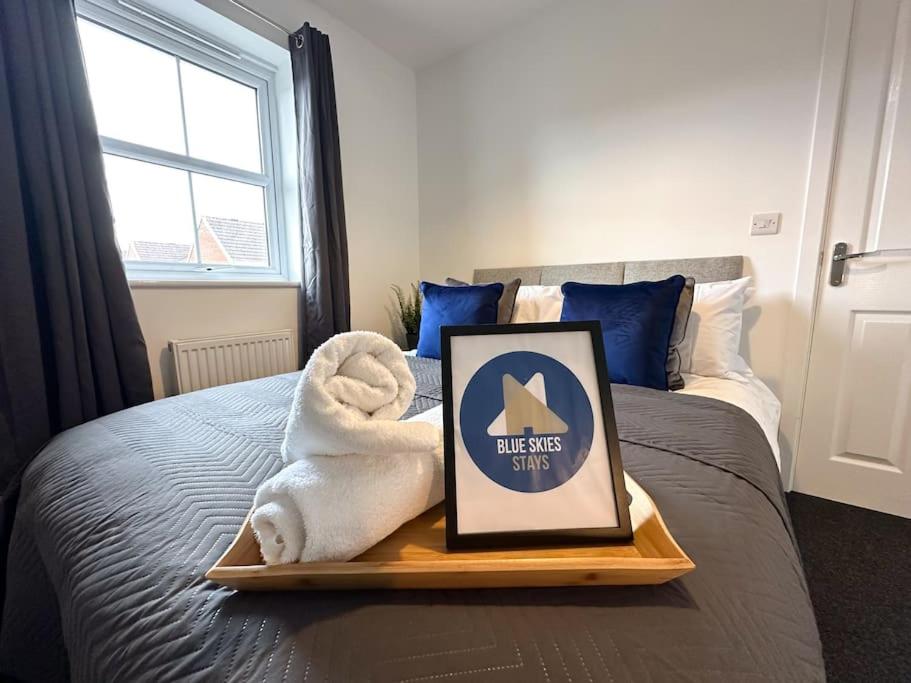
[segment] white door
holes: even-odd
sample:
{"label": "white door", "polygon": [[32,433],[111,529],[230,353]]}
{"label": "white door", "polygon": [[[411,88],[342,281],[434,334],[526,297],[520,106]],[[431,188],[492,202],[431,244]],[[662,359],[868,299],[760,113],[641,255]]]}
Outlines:
{"label": "white door", "polygon": [[[825,250],[794,484],[798,491],[911,518],[911,0],[856,0],[842,118],[829,214],[828,241]],[[830,283],[833,251],[843,241],[849,253],[876,251],[873,255],[845,260],[843,281],[838,287]]]}

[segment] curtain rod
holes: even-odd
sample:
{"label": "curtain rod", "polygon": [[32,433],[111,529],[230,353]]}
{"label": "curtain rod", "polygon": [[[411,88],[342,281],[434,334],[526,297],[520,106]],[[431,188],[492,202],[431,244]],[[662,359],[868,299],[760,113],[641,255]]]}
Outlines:
{"label": "curtain rod", "polygon": [[258,11],[238,0],[229,0],[230,3],[245,11],[257,19],[266,24],[288,35],[295,35],[297,47],[300,48],[303,46],[303,37],[294,31],[290,31],[280,24]]}

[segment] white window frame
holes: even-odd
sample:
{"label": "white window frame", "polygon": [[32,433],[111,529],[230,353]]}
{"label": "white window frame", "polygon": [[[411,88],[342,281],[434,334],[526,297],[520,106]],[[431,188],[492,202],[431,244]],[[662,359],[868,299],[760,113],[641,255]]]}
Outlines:
{"label": "white window frame", "polygon": [[[269,267],[212,264],[123,261],[129,280],[242,281],[289,281],[289,268],[283,204],[280,193],[283,186],[279,156],[279,128],[276,78],[279,71],[275,66],[206,34],[197,27],[193,27],[133,0],[76,0],[76,11],[78,16],[255,89],[258,109],[263,173],[257,173],[100,135],[103,153],[260,186],[264,189]],[[194,206],[194,234],[197,258],[199,258],[199,230]]]}

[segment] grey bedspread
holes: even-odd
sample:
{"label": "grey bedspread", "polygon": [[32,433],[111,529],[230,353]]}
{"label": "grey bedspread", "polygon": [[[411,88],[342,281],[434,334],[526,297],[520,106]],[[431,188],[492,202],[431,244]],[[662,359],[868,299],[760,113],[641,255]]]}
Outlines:
{"label": "grey bedspread", "polygon": [[[202,576],[227,546],[247,514],[257,484],[280,468],[279,445],[297,374],[291,374],[199,392],[133,408],[68,431],[51,442],[30,467],[24,480],[14,533],[0,653],[0,671],[24,680],[131,681],[199,680],[276,681],[500,681],[820,680],[824,674],[817,630],[773,457],[758,425],[740,409],[712,400],[615,385],[613,389],[625,467],[652,494],[673,534],[698,566],[693,573],[662,587],[244,594],[208,583]],[[441,400],[438,363],[411,358],[420,385],[413,412],[430,408]]]}

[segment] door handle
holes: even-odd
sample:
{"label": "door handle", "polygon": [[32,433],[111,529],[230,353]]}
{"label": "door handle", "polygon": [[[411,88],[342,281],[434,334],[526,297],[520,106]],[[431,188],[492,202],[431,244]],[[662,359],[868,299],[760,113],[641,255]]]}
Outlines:
{"label": "door handle", "polygon": [[851,259],[862,258],[869,256],[873,256],[891,252],[911,252],[911,247],[907,248],[891,248],[875,250],[864,252],[848,253],[848,244],[844,242],[838,242],[834,246],[830,272],[830,285],[835,286],[840,286],[843,282],[846,262]]}

